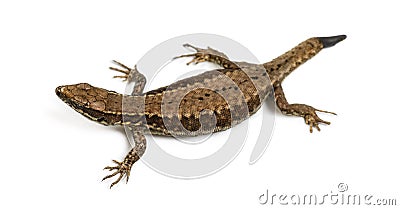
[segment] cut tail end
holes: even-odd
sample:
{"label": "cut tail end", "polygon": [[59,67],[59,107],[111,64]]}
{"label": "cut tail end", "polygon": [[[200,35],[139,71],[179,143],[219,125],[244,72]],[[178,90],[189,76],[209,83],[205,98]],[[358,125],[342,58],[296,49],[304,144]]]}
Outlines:
{"label": "cut tail end", "polygon": [[323,37],[318,37],[318,38],[322,43],[324,48],[332,47],[333,46],[339,42],[344,40],[348,36],[344,35],[337,35],[339,36]]}

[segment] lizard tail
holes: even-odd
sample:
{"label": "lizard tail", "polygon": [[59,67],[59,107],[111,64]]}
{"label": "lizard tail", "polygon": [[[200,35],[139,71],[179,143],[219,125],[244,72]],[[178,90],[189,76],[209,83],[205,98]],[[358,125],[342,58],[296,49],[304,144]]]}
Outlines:
{"label": "lizard tail", "polygon": [[344,35],[337,35],[339,36],[323,37],[318,37],[318,39],[322,42],[323,46],[323,48],[326,48],[331,47],[338,43],[339,42],[344,40],[348,36]]}

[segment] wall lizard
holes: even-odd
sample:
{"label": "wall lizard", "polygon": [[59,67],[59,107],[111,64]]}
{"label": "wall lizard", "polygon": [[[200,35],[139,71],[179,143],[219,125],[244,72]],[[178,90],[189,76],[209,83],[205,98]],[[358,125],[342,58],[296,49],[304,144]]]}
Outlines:
{"label": "wall lizard", "polygon": [[255,64],[244,62],[233,62],[223,53],[209,47],[204,49],[185,44],[184,46],[196,50],[193,54],[182,55],[174,58],[189,57],[194,57],[189,63],[211,62],[221,65],[221,69],[212,70],[198,75],[180,80],[168,86],[159,88],[148,92],[143,92],[147,79],[135,68],[130,68],[118,62],[114,61],[120,68],[110,67],[110,69],[123,73],[123,75],[115,76],[135,83],[133,90],[131,95],[125,95],[83,83],[71,85],[60,86],[56,88],[57,96],[79,113],[92,120],[105,125],[128,126],[133,134],[135,145],[121,162],[113,160],[116,166],[108,166],[104,168],[114,172],[102,179],[107,179],[119,174],[118,178],[111,184],[110,189],[125,176],[128,181],[132,165],[143,155],[146,149],[146,140],[144,134],[150,134],[170,136],[195,136],[225,130],[230,128],[246,119],[258,110],[268,95],[273,92],[276,104],[283,114],[303,117],[311,132],[315,128],[319,131],[318,123],[331,124],[319,118],[316,112],[335,113],[322,110],[303,104],[289,104],[285,97],[281,84],[285,77],[324,48],[330,47],[345,39],[345,35],[328,37],[316,37],[305,40],[292,49],[269,62],[261,64]]}

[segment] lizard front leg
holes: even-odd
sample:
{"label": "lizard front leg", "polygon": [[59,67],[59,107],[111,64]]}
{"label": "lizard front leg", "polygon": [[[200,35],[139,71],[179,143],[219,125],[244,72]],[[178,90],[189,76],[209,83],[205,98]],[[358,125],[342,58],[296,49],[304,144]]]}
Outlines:
{"label": "lizard front leg", "polygon": [[197,64],[199,63],[208,61],[219,65],[226,69],[240,68],[238,66],[238,65],[231,61],[229,59],[225,54],[214,49],[210,47],[206,49],[201,48],[188,44],[183,44],[184,47],[193,49],[197,52],[191,54],[187,54],[175,57],[173,59],[181,58],[186,57],[194,57],[191,61],[186,64],[188,65],[192,63]]}
{"label": "lizard front leg", "polygon": [[[110,178],[115,176],[119,173],[119,177],[110,185],[110,189],[121,180],[126,175],[126,182],[128,182],[132,165],[140,159],[144,153],[146,149],[146,139],[144,135],[143,128],[139,127],[130,127],[129,130],[131,130],[133,134],[133,138],[135,143],[135,145],[128,153],[125,157],[123,161],[121,162],[114,160],[113,161],[117,166],[106,166],[104,169],[111,171],[115,171],[115,172],[103,178],[102,181]],[[134,68],[130,68],[123,64],[114,60],[114,62],[124,69],[113,68],[115,67],[110,67],[110,69],[123,73],[124,75],[119,76],[115,76],[115,78],[123,78],[129,82],[135,82],[135,84],[131,95],[137,95],[143,93],[144,87],[146,83],[146,79],[143,74],[137,71],[136,65]]]}
{"label": "lizard front leg", "polygon": [[116,78],[122,78],[125,80],[123,81],[131,82],[135,82],[135,84],[132,92],[131,95],[137,95],[143,93],[144,88],[146,83],[146,79],[143,74],[142,74],[137,70],[137,66],[135,64],[134,68],[131,68],[115,60],[112,61],[121,67],[123,68],[121,69],[113,67],[109,67],[110,69],[119,72],[124,74],[122,75],[118,75],[113,77]]}
{"label": "lizard front leg", "polygon": [[126,178],[126,182],[128,182],[132,165],[140,159],[144,153],[146,149],[146,139],[144,135],[142,130],[133,130],[133,135],[135,143],[135,145],[128,153],[125,157],[123,161],[121,162],[114,160],[112,161],[118,165],[114,166],[107,166],[103,169],[107,169],[110,171],[116,170],[115,172],[103,178],[102,181],[115,176],[115,175],[119,174],[119,176],[116,181],[115,181],[110,185],[110,189],[111,188],[121,180],[124,176],[125,174]]}
{"label": "lizard front leg", "polygon": [[283,114],[299,116],[304,118],[305,122],[310,128],[310,132],[312,133],[314,126],[319,132],[320,130],[318,124],[323,123],[328,125],[331,123],[330,122],[320,119],[316,113],[317,112],[321,112],[328,113],[336,115],[335,113],[327,111],[316,109],[313,107],[308,105],[302,104],[289,104],[286,99],[282,88],[281,84],[278,84],[274,86],[274,95],[276,103],[276,104]]}

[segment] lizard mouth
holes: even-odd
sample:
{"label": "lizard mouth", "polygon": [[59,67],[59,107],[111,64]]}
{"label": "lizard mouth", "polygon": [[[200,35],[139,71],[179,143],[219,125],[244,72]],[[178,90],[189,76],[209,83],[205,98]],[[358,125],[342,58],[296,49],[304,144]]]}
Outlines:
{"label": "lizard mouth", "polygon": [[71,104],[76,103],[82,106],[86,104],[88,101],[86,95],[87,94],[83,91],[90,89],[92,87],[88,84],[84,83],[79,83],[81,84],[69,85],[63,85],[56,88],[55,91],[56,95],[62,100],[68,104]]}
{"label": "lizard mouth", "polygon": [[56,94],[61,100],[66,101],[66,95],[64,93],[65,86],[60,86],[56,88],[55,91]]}
{"label": "lizard mouth", "polygon": [[56,95],[64,102],[71,107],[76,110],[78,109],[82,109],[82,108],[79,104],[75,102],[73,98],[69,97],[68,96],[68,91],[66,89],[68,88],[65,86],[60,86],[55,89],[55,91]]}
{"label": "lizard mouth", "polygon": [[64,87],[65,86],[60,86],[55,89],[56,95],[60,97],[62,91],[61,91]]}
{"label": "lizard mouth", "polygon": [[72,108],[80,113],[82,113],[82,111],[80,110],[84,109],[84,105],[86,104],[80,103],[74,99],[74,96],[72,92],[68,90],[68,86],[66,85],[62,86],[60,86],[55,89],[55,92],[58,97],[64,102]]}
{"label": "lizard mouth", "polygon": [[[57,87],[55,90],[56,95],[64,102],[73,109],[84,116],[91,120],[95,121],[104,125],[113,125],[121,123],[121,116],[115,113],[109,113],[104,110],[105,104],[102,100],[98,103],[94,102],[91,103],[89,96],[93,97],[89,94],[94,94],[91,92],[89,93],[85,92],[93,87],[88,84],[84,83],[74,85],[65,85]],[[94,98],[100,98],[98,96]]]}

